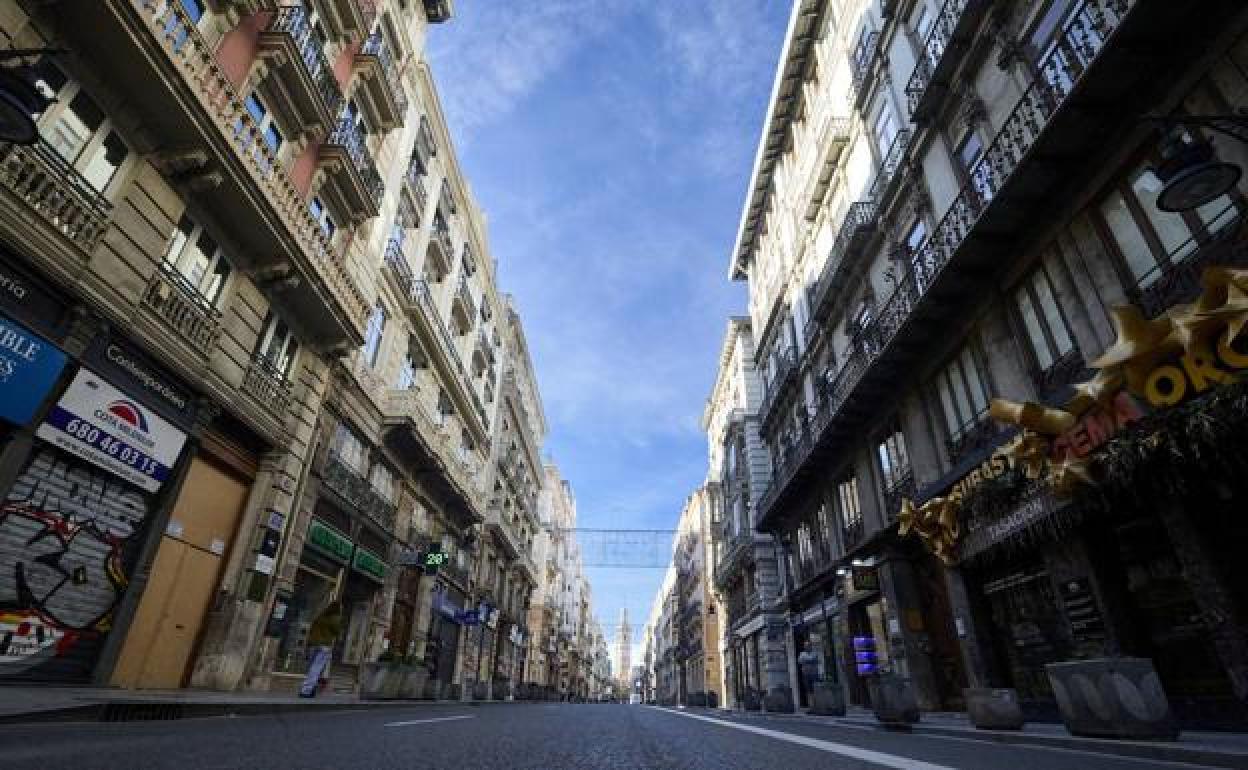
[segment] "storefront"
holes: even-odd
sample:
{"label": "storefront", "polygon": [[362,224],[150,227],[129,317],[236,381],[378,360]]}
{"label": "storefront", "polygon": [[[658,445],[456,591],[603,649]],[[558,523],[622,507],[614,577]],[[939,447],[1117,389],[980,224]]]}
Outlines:
{"label": "storefront", "polygon": [[798,680],[799,690],[798,705],[802,708],[812,708],[812,685],[819,683],[840,689],[842,681],[839,646],[837,638],[840,621],[840,602],[835,598],[825,598],[814,603],[795,615],[793,621],[793,635],[795,655],[798,666]]}
{"label": "storefront", "polygon": [[453,691],[453,685],[461,638],[461,624],[465,609],[465,595],[460,589],[444,581],[440,581],[434,586],[432,609],[425,653],[433,697],[454,698],[461,693]]}

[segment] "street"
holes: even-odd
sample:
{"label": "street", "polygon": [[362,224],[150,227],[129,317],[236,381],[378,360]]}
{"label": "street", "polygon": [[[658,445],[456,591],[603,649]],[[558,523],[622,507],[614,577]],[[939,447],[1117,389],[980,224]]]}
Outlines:
{"label": "street", "polygon": [[429,705],[265,717],[209,718],[162,722],[27,724],[0,727],[0,767],[75,768],[205,768],[628,768],[911,768],[929,770],[946,767],[1024,770],[1050,768],[1172,768],[1198,765],[1126,759],[1065,749],[1013,746],[947,737],[890,733],[872,728],[822,725],[782,718],[724,716],[721,712],[667,710],[644,706],[551,704]]}

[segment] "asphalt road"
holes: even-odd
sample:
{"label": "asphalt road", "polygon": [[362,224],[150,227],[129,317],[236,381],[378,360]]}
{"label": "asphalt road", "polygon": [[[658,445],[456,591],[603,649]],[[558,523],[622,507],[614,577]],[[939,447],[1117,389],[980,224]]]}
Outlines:
{"label": "asphalt road", "polygon": [[1020,770],[1058,768],[1157,769],[1196,766],[1123,759],[1066,750],[991,744],[970,740],[759,718],[731,718],[705,712],[678,712],[641,706],[554,704],[466,704],[462,706],[436,705],[234,718],[224,717],[158,722],[0,725],[0,767],[87,770],[94,768],[167,768],[181,770],[224,768],[431,768],[476,769],[643,768],[796,770],[838,768],[910,768],[932,770],[945,767]]}

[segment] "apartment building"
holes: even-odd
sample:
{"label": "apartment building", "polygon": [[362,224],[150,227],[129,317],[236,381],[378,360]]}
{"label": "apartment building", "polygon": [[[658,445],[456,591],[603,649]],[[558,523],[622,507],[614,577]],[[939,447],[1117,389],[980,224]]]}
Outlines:
{"label": "apartment building", "polygon": [[[966,686],[1013,687],[1031,717],[1055,716],[1060,705],[1045,664],[1125,655],[1148,659],[1181,723],[1211,725],[1242,722],[1248,691],[1244,614],[1248,595],[1233,562],[1245,525],[1231,512],[1243,480],[1219,449],[1220,438],[1189,439],[1188,425],[1215,419],[1238,425],[1231,373],[1244,361],[1238,328],[1194,331],[1178,349],[1157,347],[1166,329],[1183,327],[1191,307],[1225,307],[1244,261],[1240,172],[1245,162],[1245,10],[1235,2],[1202,3],[1200,11],[1162,0],[1060,0],[1010,3],[969,0],[797,0],[792,14],[731,260],[731,276],[748,282],[755,362],[763,387],[756,418],[771,464],[753,524],[780,546],[792,648],[816,653],[820,678],[841,686],[850,703],[868,704],[872,678],[883,672],[907,679],[922,709],[961,709]],[[1057,427],[989,408],[994,398],[1045,407]]]}
{"label": "apartment building", "polygon": [[791,698],[789,654],[784,637],[787,615],[776,547],[771,535],[757,530],[757,501],[770,479],[769,448],[763,443],[758,416],[762,387],[756,365],[751,321],[747,316],[729,319],[720,352],[715,382],[703,412],[702,427],[707,432],[709,497],[714,510],[710,527],[714,553],[709,568],[714,592],[723,611],[719,624],[722,631],[721,653],[724,707],[759,709],[769,694],[778,710]]}
{"label": "apartment building", "polygon": [[678,644],[675,655],[678,677],[678,697],[681,705],[718,707],[723,690],[718,607],[711,594],[709,569],[714,528],[720,524],[716,485],[707,484],[700,487],[686,499],[677,527],[673,561],[676,571],[674,594]]}

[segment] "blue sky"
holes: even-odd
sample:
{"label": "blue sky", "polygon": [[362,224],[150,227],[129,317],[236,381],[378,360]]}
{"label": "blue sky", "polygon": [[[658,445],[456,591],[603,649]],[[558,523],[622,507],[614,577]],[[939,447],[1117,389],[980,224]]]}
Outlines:
{"label": "blue sky", "polygon": [[[427,49],[461,163],[486,218],[502,287],[516,296],[530,345],[550,429],[546,447],[575,489],[582,528],[674,528],[684,499],[705,478],[707,451],[700,421],[728,315],[745,311],[744,287],[727,280],[727,265],[789,11],[788,0],[456,0],[453,20],[430,28]],[[663,575],[660,570],[590,569],[596,615],[613,623],[625,602],[639,627]]]}

